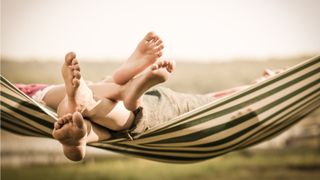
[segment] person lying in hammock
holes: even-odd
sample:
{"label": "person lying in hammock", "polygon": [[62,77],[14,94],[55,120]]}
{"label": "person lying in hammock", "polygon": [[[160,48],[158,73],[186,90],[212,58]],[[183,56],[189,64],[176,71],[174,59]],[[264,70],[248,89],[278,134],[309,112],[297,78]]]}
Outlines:
{"label": "person lying in hammock", "polygon": [[159,60],[162,54],[163,45],[161,39],[150,31],[138,45],[136,49],[126,62],[118,68],[112,76],[101,82],[87,84],[83,79],[80,73],[80,67],[77,59],[75,53],[71,52],[66,55],[64,64],[62,66],[62,74],[65,84],[48,86],[44,85],[29,86],[17,85],[20,89],[31,96],[36,100],[43,103],[56,110],[59,118],[55,123],[52,135],[56,139],[62,144],[64,153],[67,158],[74,161],[78,161],[84,159],[86,144],[88,143],[106,140],[116,137],[120,137],[132,139],[132,137],[182,114],[213,101],[218,98],[235,92],[249,86],[244,86],[233,89],[212,94],[202,95],[179,93],[163,87],[152,87],[167,80],[175,67],[175,61]]}

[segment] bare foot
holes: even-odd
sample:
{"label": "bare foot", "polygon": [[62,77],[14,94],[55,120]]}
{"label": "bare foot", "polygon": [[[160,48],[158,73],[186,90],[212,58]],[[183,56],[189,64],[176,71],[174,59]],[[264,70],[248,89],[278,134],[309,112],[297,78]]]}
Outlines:
{"label": "bare foot", "polygon": [[151,32],[149,32],[144,38],[137,46],[135,50],[131,56],[128,59],[113,75],[113,81],[118,84],[123,85],[135,76],[140,73],[149,66],[155,62],[158,58],[162,56],[162,50],[164,47],[162,43],[162,41],[155,33]]}
{"label": "bare foot", "polygon": [[64,80],[66,92],[66,96],[65,98],[60,104],[57,110],[58,115],[61,116],[66,115],[64,114],[75,112],[77,108],[76,100],[75,95],[76,97],[76,92],[80,84],[80,79],[81,77],[80,70],[77,59],[75,53],[71,52],[65,56],[65,61],[62,67],[61,72]]}
{"label": "bare foot", "polygon": [[269,78],[285,71],[286,69],[287,68],[283,68],[281,69],[277,69],[273,70],[269,69],[265,69],[262,74],[262,77],[259,78],[254,80],[253,83],[258,83],[263,81]]}
{"label": "bare foot", "polygon": [[65,83],[66,95],[59,105],[57,111],[58,116],[60,117],[66,114],[71,113],[78,111],[82,112],[85,110],[89,110],[93,108],[97,105],[97,101],[95,101],[93,94],[91,90],[87,85],[83,78],[81,76],[80,71],[80,67],[78,61],[77,61],[75,53],[71,52],[67,54],[65,58],[65,62],[62,67],[62,75]]}
{"label": "bare foot", "polygon": [[83,159],[85,155],[86,141],[87,136],[88,128],[84,121],[81,114],[78,112],[74,112],[76,113],[64,115],[63,117],[59,118],[57,122],[55,122],[54,127],[52,134],[52,136],[56,139],[63,145],[63,149],[65,156],[69,159],[73,161],[79,161]]}
{"label": "bare foot", "polygon": [[173,61],[162,60],[152,65],[149,70],[145,73],[129,81],[124,87],[123,92],[122,90],[122,95],[125,107],[129,110],[132,111],[136,110],[139,107],[140,103],[140,99],[144,92],[146,91],[153,86],[160,83],[165,82],[173,71],[175,66],[175,62]]}

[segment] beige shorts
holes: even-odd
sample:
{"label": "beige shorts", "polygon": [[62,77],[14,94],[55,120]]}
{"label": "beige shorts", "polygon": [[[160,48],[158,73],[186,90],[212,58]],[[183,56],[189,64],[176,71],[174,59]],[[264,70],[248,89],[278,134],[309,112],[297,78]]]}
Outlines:
{"label": "beige shorts", "polygon": [[43,99],[47,92],[54,88],[56,85],[49,85],[49,86],[44,88],[44,89],[38,91],[32,96],[32,100],[33,99],[38,102],[44,104],[45,104],[43,100]]}

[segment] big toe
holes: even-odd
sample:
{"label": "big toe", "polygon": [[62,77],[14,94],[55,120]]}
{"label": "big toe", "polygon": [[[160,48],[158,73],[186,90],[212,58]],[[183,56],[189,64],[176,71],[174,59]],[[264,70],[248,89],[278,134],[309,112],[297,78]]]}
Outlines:
{"label": "big toe", "polygon": [[73,60],[76,56],[77,55],[73,52],[70,52],[66,54],[65,57],[65,62],[67,65],[71,65]]}
{"label": "big toe", "polygon": [[72,119],[75,124],[78,128],[84,128],[84,120],[81,114],[82,113],[76,112],[74,113],[73,114]]}
{"label": "big toe", "polygon": [[167,68],[167,69],[170,73],[174,71],[176,64],[176,62],[172,60],[170,60],[168,65]]}

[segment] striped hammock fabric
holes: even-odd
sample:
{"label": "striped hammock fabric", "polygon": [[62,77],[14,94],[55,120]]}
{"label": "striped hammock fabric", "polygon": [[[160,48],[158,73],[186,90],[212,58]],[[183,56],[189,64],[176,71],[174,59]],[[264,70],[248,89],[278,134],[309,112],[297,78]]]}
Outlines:
{"label": "striped hammock fabric", "polygon": [[[189,163],[204,160],[222,155],[232,151],[245,148],[256,144],[271,138],[281,133],[293,125],[320,106],[320,56],[308,60],[249,88],[223,98],[175,118],[166,123],[150,129],[131,140],[123,138],[115,139],[93,143],[90,146],[157,161],[176,163]],[[43,105],[36,102],[19,90],[1,75],[1,128],[17,134],[40,137],[45,137],[52,138],[51,133],[53,125],[57,118],[56,113]]]}

